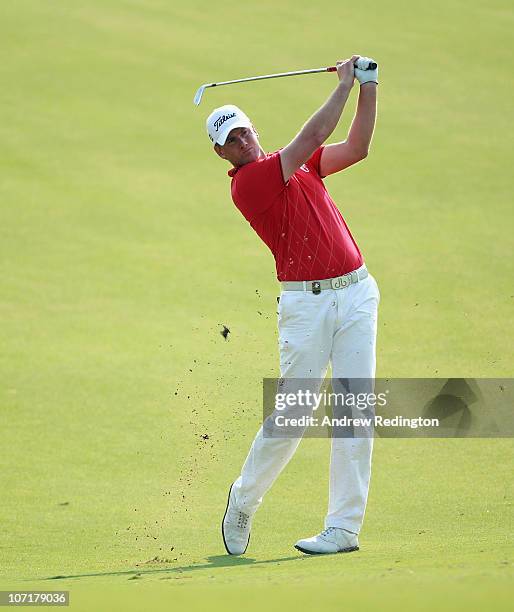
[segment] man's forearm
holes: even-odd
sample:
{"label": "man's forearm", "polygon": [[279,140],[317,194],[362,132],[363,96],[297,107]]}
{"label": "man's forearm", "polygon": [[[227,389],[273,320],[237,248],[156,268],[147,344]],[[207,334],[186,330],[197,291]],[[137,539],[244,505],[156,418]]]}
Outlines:
{"label": "man's forearm", "polygon": [[302,136],[308,137],[318,141],[320,145],[332,134],[338,123],[352,87],[340,81],[338,86],[320,109],[306,122],[301,131]]}
{"label": "man's forearm", "polygon": [[358,152],[361,152],[363,156],[367,155],[373,134],[376,119],[377,97],[377,84],[370,82],[362,85],[360,89],[356,114],[352,122],[347,141],[350,146]]}

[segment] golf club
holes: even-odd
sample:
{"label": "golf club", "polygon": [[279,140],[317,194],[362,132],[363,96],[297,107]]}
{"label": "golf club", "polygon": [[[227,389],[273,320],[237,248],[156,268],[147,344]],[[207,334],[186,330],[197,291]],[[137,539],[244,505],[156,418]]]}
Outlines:
{"label": "golf club", "polygon": [[[250,77],[221,82],[204,84],[199,87],[194,97],[194,103],[197,107],[201,102],[204,91],[207,88],[251,81],[299,75],[326,72],[333,72],[337,71],[337,66],[331,66],[329,67],[303,70],[266,75]],[[374,62],[370,62],[368,65],[367,70],[374,70],[378,65]]]}

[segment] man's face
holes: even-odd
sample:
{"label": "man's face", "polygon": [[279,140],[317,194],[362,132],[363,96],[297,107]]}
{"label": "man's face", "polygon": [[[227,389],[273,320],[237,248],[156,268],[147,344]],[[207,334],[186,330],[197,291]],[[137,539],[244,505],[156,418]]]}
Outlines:
{"label": "man's face", "polygon": [[239,127],[231,130],[223,146],[216,144],[215,149],[219,156],[231,162],[233,166],[238,167],[257,160],[260,155],[260,147],[257,135],[253,128]]}

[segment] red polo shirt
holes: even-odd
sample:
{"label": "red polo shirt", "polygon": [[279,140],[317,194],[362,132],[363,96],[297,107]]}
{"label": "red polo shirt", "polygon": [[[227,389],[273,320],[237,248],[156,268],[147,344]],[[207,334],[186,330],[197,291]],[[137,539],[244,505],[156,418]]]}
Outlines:
{"label": "red polo shirt", "polygon": [[360,267],[363,262],[361,254],[341,214],[325,188],[320,174],[319,165],[323,147],[319,147],[305,165],[294,173],[285,185],[278,151],[238,168],[234,168],[227,173],[232,177],[231,192],[233,201],[252,227],[274,254],[278,281],[318,280],[343,275]]}

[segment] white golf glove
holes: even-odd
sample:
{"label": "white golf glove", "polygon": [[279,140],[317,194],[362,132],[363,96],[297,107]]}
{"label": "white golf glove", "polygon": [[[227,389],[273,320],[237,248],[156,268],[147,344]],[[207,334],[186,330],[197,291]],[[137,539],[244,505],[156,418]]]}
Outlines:
{"label": "white golf glove", "polygon": [[372,61],[376,64],[375,60],[367,57],[359,57],[355,62],[355,68],[354,72],[356,77],[361,85],[368,82],[374,82],[378,84],[378,66],[372,70],[368,70],[367,68]]}

